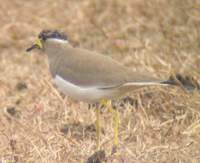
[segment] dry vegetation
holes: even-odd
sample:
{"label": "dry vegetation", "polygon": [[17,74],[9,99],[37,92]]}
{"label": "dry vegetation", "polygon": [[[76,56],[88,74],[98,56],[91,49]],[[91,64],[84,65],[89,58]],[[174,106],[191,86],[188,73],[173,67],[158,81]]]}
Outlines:
{"label": "dry vegetation", "polygon": [[[200,5],[199,0],[94,0],[47,0],[43,1],[35,0],[9,0],[5,1],[0,0],[1,33],[0,38],[0,159],[23,163],[24,162],[85,162],[95,151],[95,130],[94,126],[95,114],[93,109],[89,109],[87,104],[75,102],[67,97],[63,100],[52,86],[45,56],[41,55],[36,51],[30,56],[24,51],[33,41],[42,29],[58,29],[66,32],[73,45],[108,54],[125,65],[135,70],[147,71],[164,79],[168,77],[171,72],[177,72],[200,79]],[[112,129],[111,116],[106,109],[102,109],[102,121],[103,125],[102,146],[106,153],[107,162],[200,162],[200,95],[197,90],[192,93],[187,93],[180,89],[174,88],[155,88],[131,94],[132,99],[119,100],[119,110],[121,119],[120,134],[120,146],[117,153],[111,156],[110,152],[112,147],[113,133]]]}

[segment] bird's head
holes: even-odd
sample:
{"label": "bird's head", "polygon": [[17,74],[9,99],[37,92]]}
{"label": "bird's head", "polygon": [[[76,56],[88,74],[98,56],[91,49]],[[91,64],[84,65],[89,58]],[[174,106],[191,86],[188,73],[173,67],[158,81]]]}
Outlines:
{"label": "bird's head", "polygon": [[38,37],[35,42],[31,47],[26,50],[28,52],[34,49],[37,49],[44,50],[48,45],[53,46],[60,45],[58,44],[64,43],[68,43],[67,37],[64,33],[60,32],[59,32],[56,30],[43,30],[38,36]]}

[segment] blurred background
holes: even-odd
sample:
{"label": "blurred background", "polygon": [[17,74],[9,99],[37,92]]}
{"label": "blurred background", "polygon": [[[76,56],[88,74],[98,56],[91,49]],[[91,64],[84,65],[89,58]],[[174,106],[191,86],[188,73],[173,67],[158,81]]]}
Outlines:
{"label": "blurred background", "polygon": [[[24,51],[31,45],[41,30],[46,29],[57,29],[65,32],[73,46],[100,52],[110,56],[136,71],[146,71],[164,79],[168,78],[172,72],[188,75],[200,80],[200,4],[198,0],[108,0],[46,0],[42,1],[36,0],[10,0],[4,1],[0,0],[1,33],[0,38],[0,160],[19,162],[85,162],[95,151],[95,115],[94,110],[84,103],[76,102],[67,97],[63,100],[57,91],[52,85],[48,69],[46,57],[36,50],[30,55]],[[111,116],[107,109],[102,109],[102,148],[106,154],[105,159],[110,162],[200,162],[200,96],[198,92],[188,93],[176,88],[155,88],[139,92],[119,101],[120,123],[120,146],[116,155],[111,154],[113,135]]]}

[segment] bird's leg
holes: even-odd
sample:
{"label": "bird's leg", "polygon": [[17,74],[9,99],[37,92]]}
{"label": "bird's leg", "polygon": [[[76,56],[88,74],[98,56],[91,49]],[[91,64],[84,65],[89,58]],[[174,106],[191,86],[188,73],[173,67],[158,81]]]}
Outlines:
{"label": "bird's leg", "polygon": [[113,113],[114,127],[114,143],[115,147],[118,147],[119,143],[119,137],[118,139],[119,135],[119,114],[117,110],[118,109],[113,109]]}
{"label": "bird's leg", "polygon": [[96,108],[96,130],[97,140],[96,138],[97,150],[101,149],[100,148],[100,135],[101,131],[100,120],[100,108],[98,105]]}
{"label": "bird's leg", "polygon": [[112,104],[110,100],[107,105],[108,105],[108,108],[112,115],[113,120],[114,124],[114,148],[117,148],[119,143],[119,137],[118,139],[119,131],[119,115],[117,109],[114,109]]}
{"label": "bird's leg", "polygon": [[119,133],[119,115],[117,109],[113,109],[112,104],[111,106],[113,111],[112,112],[113,119],[114,123],[114,146],[117,147],[118,147],[119,141],[118,137]]}

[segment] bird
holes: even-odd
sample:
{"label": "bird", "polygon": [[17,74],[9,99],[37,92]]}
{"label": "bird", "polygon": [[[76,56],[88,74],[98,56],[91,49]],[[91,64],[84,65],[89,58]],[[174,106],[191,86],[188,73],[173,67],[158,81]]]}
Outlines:
{"label": "bird", "polygon": [[[85,102],[91,104],[99,104],[108,107],[111,111],[113,117],[114,123],[114,146],[117,147],[119,143],[118,137],[119,119],[119,115],[116,108],[115,110],[112,106],[111,100],[119,98],[123,96],[127,93],[143,87],[150,86],[165,86],[174,85],[174,83],[169,80],[162,80],[149,75],[149,73],[144,73],[136,72],[118,62],[107,55],[72,46],[68,40],[67,35],[57,30],[42,30],[39,34],[34,44],[25,51],[29,52],[35,49],[37,49],[41,51],[47,55],[49,67],[50,72],[54,83],[57,87],[60,92],[71,97],[76,100]],[[97,149],[100,149],[100,136],[101,132],[100,119],[100,107],[96,107],[96,127],[97,137],[96,141]]]}

